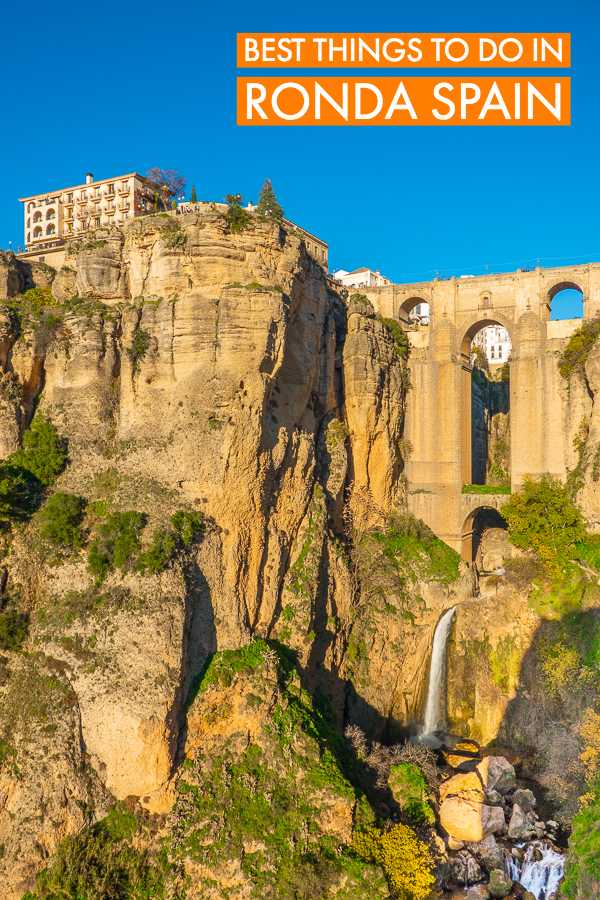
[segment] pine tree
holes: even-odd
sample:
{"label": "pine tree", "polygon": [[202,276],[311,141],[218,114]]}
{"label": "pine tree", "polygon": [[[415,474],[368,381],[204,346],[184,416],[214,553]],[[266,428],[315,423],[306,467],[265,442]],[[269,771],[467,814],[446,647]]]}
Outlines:
{"label": "pine tree", "polygon": [[258,216],[264,216],[269,217],[277,221],[281,221],[284,215],[284,211],[278,202],[270,179],[267,177],[260,191],[257,207]]}
{"label": "pine tree", "polygon": [[192,185],[190,200],[191,203],[197,203],[197,197],[195,187],[195,185]]}

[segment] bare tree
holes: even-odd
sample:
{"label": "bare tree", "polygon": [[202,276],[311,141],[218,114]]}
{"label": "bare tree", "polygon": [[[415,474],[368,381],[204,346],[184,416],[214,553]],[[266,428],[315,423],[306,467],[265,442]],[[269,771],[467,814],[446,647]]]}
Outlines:
{"label": "bare tree", "polygon": [[363,732],[357,725],[346,727],[345,736],[357,757],[373,772],[376,778],[375,785],[379,789],[387,785],[392,767],[401,764],[412,764],[420,769],[431,792],[435,795],[439,788],[440,778],[434,753],[424,744],[411,742],[389,746],[382,745],[377,742],[372,742],[370,746]]}
{"label": "bare tree", "polygon": [[93,204],[84,201],[79,203],[76,210],[76,218],[80,225],[82,230],[89,230],[94,216],[99,216],[102,214],[96,211]]}
{"label": "bare tree", "polygon": [[177,197],[183,193],[188,179],[180,175],[179,171],[168,169],[162,169],[155,167],[146,172],[146,177],[158,185],[163,194],[167,194],[169,198],[173,197]]}

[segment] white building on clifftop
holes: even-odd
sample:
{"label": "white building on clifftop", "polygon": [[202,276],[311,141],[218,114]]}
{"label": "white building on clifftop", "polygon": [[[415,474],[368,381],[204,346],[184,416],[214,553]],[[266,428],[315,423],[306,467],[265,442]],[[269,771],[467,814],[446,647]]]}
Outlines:
{"label": "white building on clifftop", "polygon": [[84,184],[18,199],[24,204],[24,244],[28,251],[53,250],[65,240],[89,230],[104,226],[119,225],[131,217],[148,214],[152,211],[155,196],[160,204],[162,200],[159,186],[147,178],[136,173],[95,181],[92,174],[88,173]]}

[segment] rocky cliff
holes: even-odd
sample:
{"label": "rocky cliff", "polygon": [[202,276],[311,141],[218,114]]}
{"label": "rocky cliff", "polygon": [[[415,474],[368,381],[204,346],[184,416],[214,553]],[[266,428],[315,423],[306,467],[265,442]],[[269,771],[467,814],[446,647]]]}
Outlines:
{"label": "rocky cliff", "polygon": [[[132,828],[131,869],[158,879],[166,892],[202,884],[206,897],[303,896],[280,865],[282,841],[290,846],[309,886],[319,864],[339,897],[387,896],[380,869],[344,855],[354,828],[391,812],[374,787],[367,800],[348,774],[342,729],[358,725],[372,740],[399,741],[422,716],[433,632],[442,612],[460,603],[454,660],[464,660],[465,686],[459,686],[451,663],[449,713],[462,734],[486,742],[495,736],[516,688],[528,638],[539,622],[524,593],[487,584],[482,618],[475,573],[405,511],[403,422],[410,376],[403,348],[363,296],[343,297],[307,253],[301,236],[256,217],[238,234],[219,213],[145,217],[71,245],[61,271],[25,266],[8,253],[0,260],[1,330],[0,453],[12,466],[31,421],[51,423],[69,455],[51,489],[27,487],[32,504],[4,530],[3,628],[19,622],[22,633],[0,656],[0,877],[7,900],[21,900],[53,855],[66,867],[76,840],[106,842]],[[58,548],[43,537],[42,518],[52,493],[82,498],[82,540]],[[227,810],[240,790],[277,800],[286,829],[275,842],[255,836],[275,826],[266,807],[253,810],[261,824],[232,825]],[[598,400],[594,404],[583,462],[582,504],[593,521],[598,509],[594,450],[600,442]],[[131,530],[120,562],[95,570],[90,560],[114,551],[126,516]],[[184,538],[171,525],[176,515],[203,526]],[[597,358],[588,360],[590,393],[598,398]],[[302,814],[283,817],[290,804]]]}

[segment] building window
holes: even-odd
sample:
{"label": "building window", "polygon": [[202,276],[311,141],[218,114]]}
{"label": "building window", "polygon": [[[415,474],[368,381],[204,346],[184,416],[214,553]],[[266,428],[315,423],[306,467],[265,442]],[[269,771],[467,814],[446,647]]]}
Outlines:
{"label": "building window", "polygon": [[86,190],[82,190],[81,193],[81,200],[84,201],[87,199],[87,192]]}
{"label": "building window", "polygon": [[55,218],[55,210],[51,208],[52,209],[49,209],[46,215],[46,220],[51,220]]}
{"label": "building window", "polygon": [[499,346],[498,351],[498,358],[501,359],[502,357],[502,346]]}
{"label": "building window", "polygon": [[30,227],[30,218],[28,218],[27,221],[27,227]]}
{"label": "building window", "polygon": [[49,224],[51,225],[48,225],[46,232],[47,235],[53,235],[55,232],[55,228],[54,224]]}
{"label": "building window", "polygon": [[114,215],[109,215],[108,217],[108,221],[109,225],[115,224],[114,223]]}
{"label": "building window", "polygon": [[109,195],[113,195],[115,191],[115,187],[114,184],[110,184],[106,187],[108,187],[108,193]]}
{"label": "building window", "polygon": [[69,193],[67,197],[67,202],[69,203],[73,203],[74,201],[74,197],[73,193]]}
{"label": "building window", "polygon": [[67,232],[69,233],[73,233],[73,226],[72,224],[68,224],[67,227]]}
{"label": "building window", "polygon": [[31,238],[30,233],[29,231],[27,234],[27,242],[29,243]]}
{"label": "building window", "polygon": [[94,225],[96,228],[100,227],[100,225],[101,221],[99,217],[94,219]]}
{"label": "building window", "polygon": [[33,219],[34,223],[34,224],[41,221],[42,219],[42,214],[39,210],[34,215]]}
{"label": "building window", "polygon": [[488,297],[484,297],[483,300],[483,308],[489,308],[490,306],[490,298]]}

